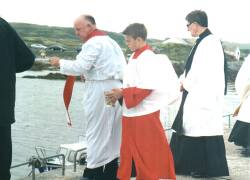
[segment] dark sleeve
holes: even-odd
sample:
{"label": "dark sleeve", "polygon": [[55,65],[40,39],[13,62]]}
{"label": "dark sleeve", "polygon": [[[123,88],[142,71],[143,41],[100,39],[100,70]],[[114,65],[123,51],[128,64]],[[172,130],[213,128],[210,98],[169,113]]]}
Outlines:
{"label": "dark sleeve", "polygon": [[123,102],[123,97],[122,97],[118,99],[119,104],[122,106]]}
{"label": "dark sleeve", "polygon": [[1,18],[0,17],[1,24],[2,26],[0,27],[5,28],[5,32],[8,33],[9,42],[10,46],[9,46],[11,53],[11,57],[15,59],[14,60],[16,72],[22,72],[31,68],[34,62],[35,58],[34,54],[32,52],[26,45],[16,32],[11,26],[8,22]]}
{"label": "dark sleeve", "polygon": [[130,87],[132,88],[127,88],[123,89],[123,91],[122,92],[126,107],[129,108],[135,107],[137,105],[144,99],[152,92],[152,90],[146,89],[142,89],[134,87]]}
{"label": "dark sleeve", "polygon": [[16,72],[22,72],[31,68],[34,62],[35,58],[34,54],[31,51],[26,45],[24,42],[18,35],[15,31],[16,30],[12,29],[14,41],[15,57]]}

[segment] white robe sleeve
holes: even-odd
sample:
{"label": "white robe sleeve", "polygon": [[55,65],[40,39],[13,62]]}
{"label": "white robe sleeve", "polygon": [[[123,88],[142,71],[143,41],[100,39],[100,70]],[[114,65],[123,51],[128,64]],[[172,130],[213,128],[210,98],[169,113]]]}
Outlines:
{"label": "white robe sleeve", "polygon": [[160,89],[166,92],[166,95],[168,99],[167,104],[170,104],[174,102],[178,99],[180,95],[179,86],[179,82],[178,77],[169,58],[165,55],[156,55],[158,56],[159,64],[159,79],[161,79],[161,82],[157,82],[159,83],[159,89]]}
{"label": "white robe sleeve", "polygon": [[62,74],[71,75],[83,75],[92,68],[95,64],[97,58],[100,53],[101,46],[99,45],[101,44],[90,42],[92,43],[87,43],[82,46],[82,49],[80,53],[76,56],[76,60],[72,61],[68,60],[60,60],[60,71]]}

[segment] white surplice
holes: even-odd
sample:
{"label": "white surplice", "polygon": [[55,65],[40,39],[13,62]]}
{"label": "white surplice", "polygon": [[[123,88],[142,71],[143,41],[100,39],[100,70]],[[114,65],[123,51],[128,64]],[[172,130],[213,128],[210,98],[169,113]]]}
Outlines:
{"label": "white surplice", "polygon": [[201,41],[197,48],[193,58],[192,66],[186,77],[185,77],[184,73],[180,78],[181,83],[182,81],[184,87],[188,92],[188,94],[184,106],[183,119],[183,123],[184,135],[189,136],[197,137],[202,136],[208,136],[223,135],[223,120],[222,118],[225,81],[224,76],[224,55],[222,47],[220,40],[213,35],[209,35]]}
{"label": "white surplice", "polygon": [[161,121],[169,121],[168,112],[169,105],[179,98],[179,87],[178,78],[174,69],[170,61],[166,55],[160,54],[156,54],[150,50],[145,50],[136,60],[131,58],[125,70],[125,74],[123,84],[123,88],[131,87],[135,87],[143,89],[149,89],[153,90],[151,94],[145,98],[142,102],[135,107],[129,109],[123,106],[123,115],[130,117],[139,116],[147,114],[160,110],[161,114]]}

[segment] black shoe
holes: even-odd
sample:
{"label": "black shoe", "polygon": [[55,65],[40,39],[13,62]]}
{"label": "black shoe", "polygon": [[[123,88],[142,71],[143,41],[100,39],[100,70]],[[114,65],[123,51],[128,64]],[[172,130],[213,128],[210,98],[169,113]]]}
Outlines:
{"label": "black shoe", "polygon": [[195,172],[191,172],[190,175],[194,178],[206,178],[207,176],[203,173]]}

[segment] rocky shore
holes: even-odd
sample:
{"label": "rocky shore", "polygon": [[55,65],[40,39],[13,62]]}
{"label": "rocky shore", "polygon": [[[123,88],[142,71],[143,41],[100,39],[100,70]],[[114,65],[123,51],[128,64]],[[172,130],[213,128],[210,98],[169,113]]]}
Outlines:
{"label": "rocky shore", "polygon": [[[35,75],[26,75],[22,77],[26,78],[33,78],[46,79],[61,80],[66,79],[66,76],[59,73],[59,69],[57,68],[52,67],[47,63],[49,62],[36,61],[31,69],[31,71],[40,71],[44,70],[55,71],[50,73],[49,73],[46,75],[39,75],[33,76]],[[241,66],[242,62],[240,61],[230,61],[226,64],[228,64],[228,72],[227,74],[229,83],[230,82],[234,82],[238,71]],[[183,63],[173,62],[173,66],[178,76],[182,74],[184,66],[184,64]],[[80,78],[76,79],[79,80],[80,80]],[[211,72],[212,74],[212,69]]]}

